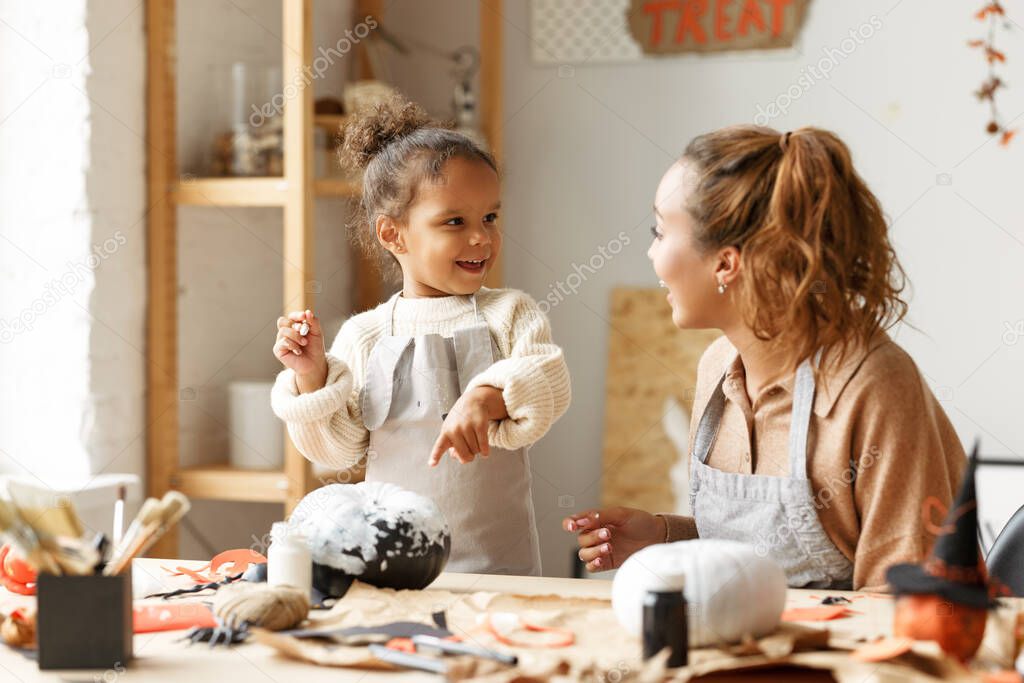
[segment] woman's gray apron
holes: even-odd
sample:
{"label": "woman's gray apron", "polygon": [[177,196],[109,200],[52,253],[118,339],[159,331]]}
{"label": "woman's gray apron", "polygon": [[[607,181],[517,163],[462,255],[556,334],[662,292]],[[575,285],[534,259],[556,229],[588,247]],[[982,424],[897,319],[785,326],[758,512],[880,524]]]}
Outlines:
{"label": "woman's gray apron", "polygon": [[414,337],[394,335],[395,295],[389,305],[387,335],[378,340],[369,357],[364,387],[360,398],[364,424],[371,433],[367,455],[366,481],[387,481],[429,497],[437,503],[452,530],[452,550],[446,570],[456,572],[541,575],[540,551],[531,491],[531,476],[527,448],[508,451],[492,447],[489,456],[464,465],[448,453],[434,469],[427,462],[445,417],[474,376],[490,367],[500,355],[472,297],[476,324],[455,331],[450,339],[433,333]]}
{"label": "woman's gray apron", "polygon": [[725,374],[720,380],[700,420],[691,457],[690,501],[699,536],[703,538],[719,538],[735,540],[753,545],[758,553],[768,555],[785,570],[790,587],[850,589],[854,566],[833,544],[821,524],[813,491],[807,476],[807,442],[815,391],[815,377],[810,362],[805,360],[796,371],[789,442],[789,476],[783,477],[724,472],[706,464],[718,431],[725,403],[723,388]]}

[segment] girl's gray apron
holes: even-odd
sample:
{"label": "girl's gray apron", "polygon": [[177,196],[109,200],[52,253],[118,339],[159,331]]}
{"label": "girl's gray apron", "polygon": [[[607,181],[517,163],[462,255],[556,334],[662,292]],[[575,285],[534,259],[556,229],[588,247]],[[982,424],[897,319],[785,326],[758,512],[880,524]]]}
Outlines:
{"label": "girl's gray apron", "polygon": [[527,448],[509,452],[492,447],[488,458],[480,458],[463,465],[447,453],[435,469],[427,466],[431,450],[440,433],[443,419],[474,376],[491,366],[499,357],[488,327],[477,309],[475,296],[471,299],[477,323],[455,331],[450,339],[434,334],[413,337],[394,335],[394,312],[398,295],[389,304],[387,335],[378,340],[369,357],[364,387],[360,398],[364,424],[371,434],[367,456],[366,481],[387,481],[434,499],[447,520],[452,532],[452,550],[446,570],[458,572],[541,575],[540,551],[531,491],[531,476]]}
{"label": "girl's gray apron", "polygon": [[723,388],[725,374],[720,380],[700,420],[691,457],[690,501],[699,536],[703,538],[724,538],[752,544],[758,553],[768,555],[785,570],[790,587],[851,589],[853,565],[832,543],[821,524],[811,485],[807,477],[807,441],[815,390],[815,378],[810,362],[805,360],[797,370],[793,398],[793,406],[789,439],[789,477],[781,477],[724,472],[706,464],[718,431],[725,403]]}

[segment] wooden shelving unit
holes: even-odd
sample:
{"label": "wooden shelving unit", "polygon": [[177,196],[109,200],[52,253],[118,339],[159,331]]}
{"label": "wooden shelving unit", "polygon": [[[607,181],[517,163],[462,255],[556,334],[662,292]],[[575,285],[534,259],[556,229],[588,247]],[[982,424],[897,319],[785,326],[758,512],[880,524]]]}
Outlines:
{"label": "wooden shelving unit", "polygon": [[[182,491],[191,497],[224,500],[266,502],[281,502],[291,487],[285,472],[256,470],[240,471],[232,468],[228,465],[212,465],[208,466],[178,469],[172,479],[172,487]],[[244,481],[244,487],[238,485]]]}
{"label": "wooden shelving unit", "polygon": [[173,190],[173,200],[180,205],[217,206],[284,207],[287,196],[288,181],[280,177],[253,177],[251,178],[188,178],[178,181]]}
{"label": "wooden shelving unit", "polygon": [[[285,463],[282,471],[237,470],[225,465],[184,468],[180,465],[178,400],[177,205],[283,208],[283,311],[314,309],[314,295],[305,284],[314,279],[314,202],[317,197],[357,197],[361,188],[355,181],[333,178],[315,179],[313,169],[313,127],[337,131],[345,117],[313,114],[313,87],[306,87],[286,103],[284,114],[284,175],[280,177],[234,178],[198,178],[179,175],[177,157],[175,0],[147,0],[147,119],[149,216],[147,254],[148,273],[147,354],[147,489],[150,496],[160,497],[168,490],[177,488],[192,498],[282,503],[286,514],[315,484],[309,463],[285,436]],[[496,157],[501,155],[501,0],[480,0],[481,126]],[[284,74],[296,73],[313,62],[312,0],[282,0],[283,43],[296,49],[282,48]],[[361,285],[355,293],[356,309],[365,309],[379,302],[381,289],[374,271],[363,260],[355,259]],[[149,553],[158,557],[177,557],[178,535],[173,531],[164,536]],[[381,0],[359,0],[359,17],[370,14],[383,21]],[[487,284],[497,287],[501,281],[501,264],[496,262]],[[361,64],[361,77],[371,77],[365,58]]]}
{"label": "wooden shelving unit", "polygon": [[314,180],[314,194],[319,197],[359,197],[361,190],[361,186],[356,182],[350,180],[338,178],[325,178]]}

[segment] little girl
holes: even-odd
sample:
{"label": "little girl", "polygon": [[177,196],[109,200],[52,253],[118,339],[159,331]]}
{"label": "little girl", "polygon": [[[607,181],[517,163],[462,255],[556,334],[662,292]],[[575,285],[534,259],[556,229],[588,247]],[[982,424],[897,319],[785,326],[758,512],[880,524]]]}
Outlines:
{"label": "little girl", "polygon": [[495,160],[468,137],[433,124],[417,105],[394,101],[369,115],[353,117],[344,131],[343,156],[364,170],[362,204],[366,219],[354,232],[355,241],[387,271],[401,277],[402,290],[378,307],[347,319],[326,354],[319,317],[307,310],[279,318],[274,354],[287,368],[278,375],[272,396],[273,411],[285,422],[294,444],[310,461],[345,470],[365,460],[367,481],[387,481],[432,498],[440,507],[453,531],[449,571],[539,575],[541,570],[527,451],[569,407],[571,383],[561,349],[552,342],[548,320],[529,296],[516,290],[484,288],[484,278],[501,252],[499,181]]}

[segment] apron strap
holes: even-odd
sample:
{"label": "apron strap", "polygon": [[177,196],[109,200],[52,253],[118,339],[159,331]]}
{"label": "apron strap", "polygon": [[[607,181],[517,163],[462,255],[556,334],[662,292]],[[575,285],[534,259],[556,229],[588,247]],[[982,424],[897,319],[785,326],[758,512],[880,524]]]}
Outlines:
{"label": "apron strap", "polygon": [[[797,370],[794,391],[789,438],[789,456],[790,478],[807,479],[807,446],[811,411],[813,407],[815,392],[815,382],[813,370],[809,360],[805,360]],[[711,396],[698,424],[693,454],[701,463],[706,463],[717,436],[725,404],[725,398],[723,389],[726,373],[723,373]],[[820,362],[821,350],[815,356],[815,366]]]}
{"label": "apron strap", "polygon": [[821,349],[815,355],[813,368],[810,359],[805,359],[797,369],[794,387],[789,438],[789,460],[790,478],[802,480],[807,479],[807,446],[811,414],[814,402],[816,388],[814,370],[820,363]]}
{"label": "apron strap", "polygon": [[477,321],[474,325],[456,330],[453,334],[453,343],[455,348],[460,388],[460,394],[464,393],[469,382],[478,374],[490,367],[497,359],[497,354],[493,345],[489,328],[478,307],[476,293],[470,295],[474,310],[474,315]]}
{"label": "apron strap", "polygon": [[722,389],[726,375],[723,373],[699,421],[695,438],[693,455],[702,463],[706,462],[716,438],[724,409],[725,401],[724,393]]}
{"label": "apron strap", "polygon": [[489,328],[484,324],[478,324],[471,327],[457,330],[453,333],[453,338],[459,383],[460,395],[465,392],[469,383],[475,376],[488,369],[497,360],[492,344]]}

